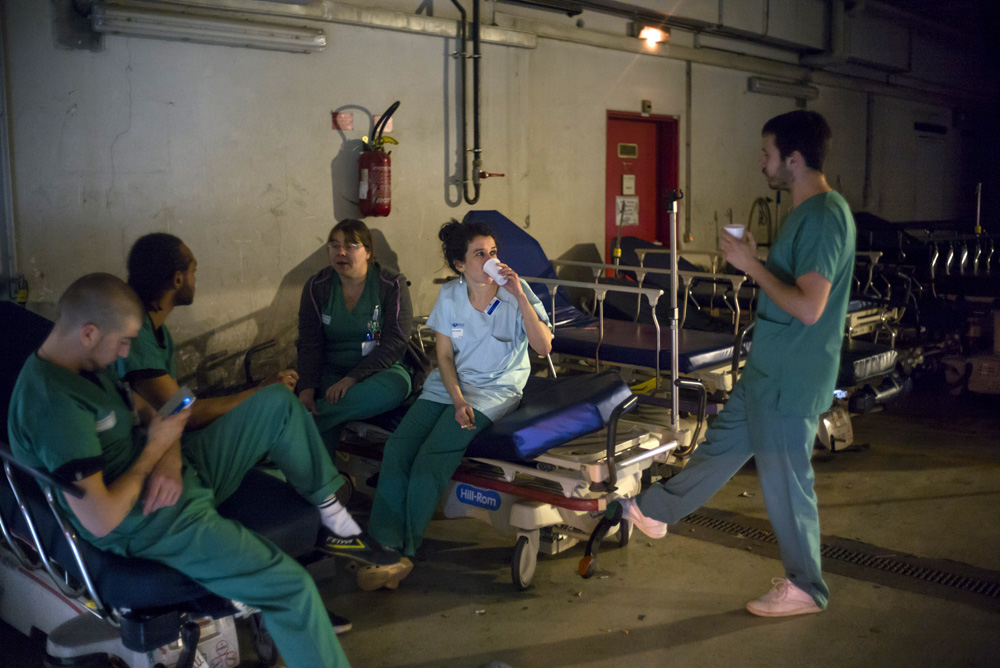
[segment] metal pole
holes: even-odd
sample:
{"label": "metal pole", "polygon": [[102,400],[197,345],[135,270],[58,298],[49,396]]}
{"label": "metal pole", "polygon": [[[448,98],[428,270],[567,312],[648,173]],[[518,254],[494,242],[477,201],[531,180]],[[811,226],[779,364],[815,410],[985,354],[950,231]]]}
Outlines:
{"label": "metal pole", "polygon": [[670,290],[671,370],[671,421],[672,429],[675,433],[680,431],[679,414],[679,389],[677,385],[679,361],[679,318],[677,298],[678,290],[678,254],[679,242],[677,224],[678,201],[683,197],[683,192],[671,189],[666,195],[669,216],[670,254],[671,261]]}

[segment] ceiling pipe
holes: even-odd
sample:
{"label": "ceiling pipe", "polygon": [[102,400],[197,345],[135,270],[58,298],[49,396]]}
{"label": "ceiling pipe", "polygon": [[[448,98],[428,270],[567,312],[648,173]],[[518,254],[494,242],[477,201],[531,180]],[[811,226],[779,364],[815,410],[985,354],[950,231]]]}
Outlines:
{"label": "ceiling pipe", "polygon": [[829,50],[825,53],[800,56],[800,64],[809,67],[825,67],[833,65],[843,64],[847,62],[846,43],[846,13],[845,0],[829,0],[829,21],[828,40]]}

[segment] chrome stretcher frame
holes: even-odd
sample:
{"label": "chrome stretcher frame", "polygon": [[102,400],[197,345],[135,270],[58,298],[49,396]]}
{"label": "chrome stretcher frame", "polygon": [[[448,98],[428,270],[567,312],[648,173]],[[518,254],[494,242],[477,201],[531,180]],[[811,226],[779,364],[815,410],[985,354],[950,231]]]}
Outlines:
{"label": "chrome stretcher frame", "polygon": [[[679,443],[660,428],[623,419],[635,406],[638,397],[631,395],[612,410],[606,429],[576,438],[539,454],[529,461],[504,460],[478,456],[466,456],[452,477],[438,507],[449,518],[469,517],[489,524],[502,533],[516,536],[511,561],[511,579],[516,588],[523,591],[530,586],[536,569],[538,552],[553,556],[586,540],[602,516],[610,499],[635,496],[640,490],[642,474],[655,462],[667,463]],[[346,424],[337,451],[337,464],[358,491],[372,496],[385,444],[391,431],[364,421]],[[626,524],[618,532],[618,545],[625,546],[632,528]]]}
{"label": "chrome stretcher frame", "polygon": [[[728,294],[733,296],[732,305],[728,303],[727,294],[722,295],[723,300],[733,313],[734,337],[738,332],[741,319],[741,309],[737,295],[747,277],[742,275],[682,270],[677,270],[683,289],[684,297],[680,315],[680,327],[683,328],[687,318],[688,305],[692,298],[692,288],[701,283],[710,283],[714,285],[725,284],[729,285]],[[561,260],[551,260],[554,267],[577,267],[591,270],[595,284],[609,271],[630,273],[635,275],[638,287],[643,288],[647,276],[671,275],[671,271],[667,269],[577,261]],[[637,298],[636,320],[639,313],[639,298]]]}

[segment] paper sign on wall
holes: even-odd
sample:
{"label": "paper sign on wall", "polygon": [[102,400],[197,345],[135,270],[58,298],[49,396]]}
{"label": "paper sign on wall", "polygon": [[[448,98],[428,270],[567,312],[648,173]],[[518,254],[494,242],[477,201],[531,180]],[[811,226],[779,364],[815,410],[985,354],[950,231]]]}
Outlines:
{"label": "paper sign on wall", "polygon": [[615,205],[616,209],[615,213],[616,221],[619,226],[635,226],[639,225],[639,197],[635,196],[617,196]]}

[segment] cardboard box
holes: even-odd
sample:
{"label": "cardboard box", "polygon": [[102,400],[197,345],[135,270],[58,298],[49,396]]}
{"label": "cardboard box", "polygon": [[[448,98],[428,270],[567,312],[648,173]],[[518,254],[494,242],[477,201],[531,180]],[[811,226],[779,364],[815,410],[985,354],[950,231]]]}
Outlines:
{"label": "cardboard box", "polygon": [[978,356],[970,358],[971,370],[968,385],[969,391],[977,393],[994,394],[1000,394],[1000,354]]}

